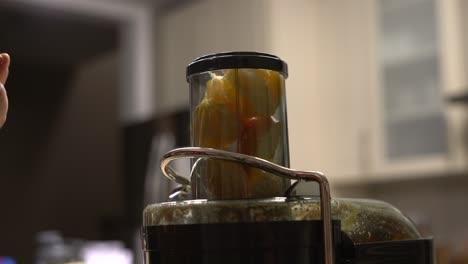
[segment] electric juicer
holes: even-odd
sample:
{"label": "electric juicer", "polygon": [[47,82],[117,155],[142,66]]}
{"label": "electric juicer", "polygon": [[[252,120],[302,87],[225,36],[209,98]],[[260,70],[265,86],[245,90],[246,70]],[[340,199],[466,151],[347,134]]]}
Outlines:
{"label": "electric juicer", "polygon": [[[358,199],[332,199],[327,178],[321,172],[289,170],[289,159],[285,89],[285,80],[288,75],[287,64],[277,57],[269,54],[252,52],[226,52],[199,57],[187,66],[187,78],[190,88],[191,112],[191,147],[176,149],[166,153],[161,162],[161,168],[165,176],[181,185],[169,198],[168,202],[149,205],[143,212],[142,245],[146,264],[210,263],[327,264],[433,264],[433,250],[432,239],[422,237],[410,220],[394,207],[382,201]],[[191,158],[191,176],[186,178],[180,175],[169,165],[171,161],[182,158]],[[297,188],[309,182],[315,182],[320,192],[307,195],[298,195]]]}

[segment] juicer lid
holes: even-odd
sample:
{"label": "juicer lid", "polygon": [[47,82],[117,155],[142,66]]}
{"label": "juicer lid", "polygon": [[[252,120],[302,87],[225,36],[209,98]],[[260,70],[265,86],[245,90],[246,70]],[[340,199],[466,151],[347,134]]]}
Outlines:
{"label": "juicer lid", "polygon": [[186,75],[187,81],[192,75],[209,71],[225,69],[242,68],[264,69],[277,71],[287,78],[288,74],[288,67],[286,63],[278,57],[267,53],[251,52],[224,52],[220,53],[215,53],[199,57],[187,66]]}

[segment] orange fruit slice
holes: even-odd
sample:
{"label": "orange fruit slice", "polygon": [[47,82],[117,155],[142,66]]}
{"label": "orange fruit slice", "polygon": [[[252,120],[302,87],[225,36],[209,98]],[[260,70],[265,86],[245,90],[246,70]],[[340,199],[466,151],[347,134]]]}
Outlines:
{"label": "orange fruit slice", "polygon": [[220,104],[216,103],[212,100],[205,98],[196,108],[194,112],[192,127],[193,133],[194,146],[206,147],[211,148],[224,149],[235,141],[238,135],[238,123],[236,114],[229,110],[228,106],[225,104]]}

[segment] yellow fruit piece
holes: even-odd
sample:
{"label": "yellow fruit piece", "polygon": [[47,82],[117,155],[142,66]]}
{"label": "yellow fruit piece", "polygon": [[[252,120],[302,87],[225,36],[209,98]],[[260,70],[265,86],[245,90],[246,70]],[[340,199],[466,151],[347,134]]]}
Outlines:
{"label": "yellow fruit piece", "polygon": [[228,106],[231,111],[236,111],[236,107],[237,103],[236,101],[237,93],[235,88],[229,79],[214,75],[213,78],[208,81],[206,85],[206,99],[212,100],[215,104],[224,104]]}
{"label": "yellow fruit piece", "polygon": [[207,183],[208,191],[211,192],[213,199],[241,199],[246,198],[247,192],[247,185],[246,183],[247,179],[245,170],[243,166],[237,163],[227,161],[217,160],[209,160],[207,170]]}
{"label": "yellow fruit piece", "polygon": [[227,69],[223,70],[223,77],[228,80],[232,82],[233,84],[235,83],[238,69]]}
{"label": "yellow fruit piece", "polygon": [[236,140],[238,135],[238,122],[236,116],[236,114],[229,110],[227,104],[220,104],[216,103],[212,100],[204,99],[197,107],[194,113],[192,130],[193,128],[194,146],[223,149]]}
{"label": "yellow fruit piece", "polygon": [[244,166],[240,164],[232,162],[214,159],[208,159],[201,159],[196,162],[192,171],[192,181],[196,180],[199,183],[197,192],[201,199],[202,198],[217,200],[234,199],[243,199],[247,198],[247,181],[246,172]]}
{"label": "yellow fruit piece", "polygon": [[256,73],[258,77],[263,79],[266,83],[268,90],[268,96],[269,100],[268,104],[269,110],[270,115],[273,115],[278,107],[280,103],[282,96],[282,78],[279,73],[274,71],[268,70],[257,70]]}
{"label": "yellow fruit piece", "polygon": [[249,167],[247,170],[247,195],[252,198],[260,198],[273,197],[284,196],[285,191],[285,187],[287,186],[286,180],[280,177],[264,171],[255,168]]}
{"label": "yellow fruit piece", "polygon": [[279,74],[274,71],[258,69],[232,69],[224,71],[224,77],[238,88],[239,104],[239,110],[242,117],[268,116],[273,115],[276,111],[282,98],[282,80]]}

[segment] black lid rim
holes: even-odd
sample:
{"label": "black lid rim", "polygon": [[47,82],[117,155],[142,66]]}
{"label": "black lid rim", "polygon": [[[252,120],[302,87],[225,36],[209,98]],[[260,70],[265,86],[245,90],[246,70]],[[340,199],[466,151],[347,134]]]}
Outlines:
{"label": "black lid rim", "polygon": [[186,75],[187,81],[193,75],[209,71],[226,69],[241,68],[266,69],[276,71],[282,74],[286,79],[288,76],[288,65],[278,57],[270,54],[257,52],[223,52],[221,53],[215,53],[202,56],[197,58],[187,66]]}

